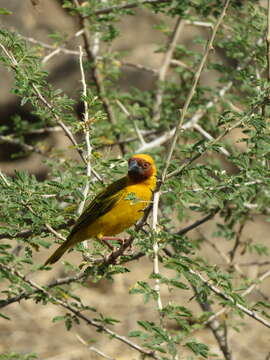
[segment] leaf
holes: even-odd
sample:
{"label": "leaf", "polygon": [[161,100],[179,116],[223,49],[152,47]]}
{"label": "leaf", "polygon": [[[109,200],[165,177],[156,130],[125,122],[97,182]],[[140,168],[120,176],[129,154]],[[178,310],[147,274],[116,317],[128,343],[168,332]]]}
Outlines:
{"label": "leaf", "polygon": [[[0,313],[0,317],[4,318],[6,320],[12,320],[10,318],[2,313]],[[0,303],[1,305],[2,300]],[[3,302],[4,304],[4,301]]]}
{"label": "leaf", "polygon": [[146,340],[148,337],[149,336],[145,333],[139,330],[133,330],[135,331],[130,331],[128,334],[129,337],[137,337],[141,339]]}
{"label": "leaf", "polygon": [[5,8],[0,8],[0,15],[11,15],[12,13],[13,12]]}
{"label": "leaf", "polygon": [[192,342],[188,342],[184,345],[186,346],[192,350],[196,355],[200,355],[205,358],[209,357],[208,356],[209,347],[207,345],[200,343],[194,342],[196,341],[190,341]]}
{"label": "leaf", "polygon": [[57,316],[53,318],[52,321],[52,322],[56,323],[55,322],[64,320],[65,318],[65,316]]}

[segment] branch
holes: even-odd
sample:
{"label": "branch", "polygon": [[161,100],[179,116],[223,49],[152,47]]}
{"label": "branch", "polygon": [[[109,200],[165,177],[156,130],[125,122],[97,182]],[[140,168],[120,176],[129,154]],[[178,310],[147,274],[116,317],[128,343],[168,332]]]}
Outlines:
{"label": "branch", "polygon": [[[6,177],[2,172],[0,168],[0,177],[5,185],[5,186],[9,187],[10,185],[10,184]],[[0,234],[0,238],[1,240],[1,236]]]}
{"label": "branch", "polygon": [[[117,122],[113,112],[113,110],[105,94],[105,90],[103,85],[102,78],[99,72],[98,67],[98,63],[97,58],[91,47],[91,37],[90,33],[88,29],[87,18],[86,18],[78,12],[79,19],[80,23],[80,27],[84,30],[82,33],[84,44],[84,48],[88,58],[89,62],[92,63],[92,71],[91,73],[92,79],[96,87],[97,92],[100,99],[102,103],[103,108],[108,117],[108,119],[113,126],[114,126]],[[125,154],[125,149],[123,144],[119,144],[119,148],[123,156]],[[112,130],[117,141],[119,141],[120,137],[119,133],[115,133],[114,127]],[[73,0],[74,5],[78,10],[80,7],[78,0]]]}
{"label": "branch", "polygon": [[[249,309],[235,301],[232,297],[224,293],[215,286],[209,283],[209,281],[204,278],[201,274],[191,269],[189,269],[190,273],[195,275],[200,278],[204,285],[206,286],[214,293],[219,297],[227,301],[229,301],[240,310],[247,315],[252,318],[269,328],[270,328],[270,324],[267,320],[263,318],[254,311]],[[208,322],[212,320],[211,317],[208,320]]]}
{"label": "branch", "polygon": [[151,73],[155,76],[157,76],[158,72],[159,71],[155,69],[141,64],[133,63],[122,61],[121,64],[123,66],[132,67],[142,71],[146,71]]}
{"label": "branch", "polygon": [[[198,109],[194,115],[192,116],[190,120],[189,120],[181,126],[181,129],[186,130],[184,129],[194,128],[195,126],[199,121],[205,115],[209,109],[213,107],[220,99],[224,97],[225,93],[232,87],[233,83],[232,81],[219,90],[218,95],[217,95],[205,105]],[[175,126],[174,128],[167,132],[166,132],[158,138],[157,138],[152,141],[147,143],[143,146],[140,147],[137,151],[138,153],[150,150],[151,149],[159,146],[166,142],[174,136],[176,130]],[[206,131],[200,133],[204,136],[206,135]],[[209,136],[212,136],[207,133],[208,137],[207,137],[209,140]],[[227,155],[227,153],[225,154],[223,150],[223,154]]]}
{"label": "branch", "polygon": [[100,350],[93,346],[89,346],[89,344],[78,334],[76,334],[76,336],[81,343],[86,346],[87,346],[87,348],[91,351],[108,360],[117,360],[113,358],[112,358]]}
{"label": "branch", "polygon": [[89,116],[88,105],[87,100],[86,102],[87,94],[87,87],[86,83],[84,70],[83,65],[83,53],[82,48],[80,45],[79,48],[80,55],[79,59],[83,90],[82,94],[84,98],[83,100],[84,108],[84,112],[83,117],[84,125],[83,127],[85,136],[86,150],[87,153],[86,157],[87,165],[86,175],[87,173],[87,178],[85,187],[83,191],[83,199],[80,204],[77,212],[80,216],[84,208],[86,199],[89,192],[90,186],[89,182],[91,175],[92,169],[91,164],[91,160],[90,162],[92,149],[90,142]]}
{"label": "branch", "polygon": [[[152,224],[152,228],[153,232],[157,234],[158,218],[158,208],[160,193],[159,191],[154,193],[153,200]],[[154,256],[153,263],[153,272],[156,276],[160,274],[159,267],[159,247],[158,240],[156,239],[154,240],[153,249]],[[157,303],[160,319],[161,325],[162,323],[162,312],[163,308],[160,291],[160,281],[157,277],[157,279],[155,279],[155,289],[157,293]]]}
{"label": "branch", "polygon": [[75,34],[70,36],[58,47],[39,41],[33,38],[20,35],[22,39],[32,43],[37,44],[43,47],[43,48],[53,50],[43,58],[41,62],[44,64],[54,57],[56,55],[62,53],[70,55],[74,55],[78,56],[79,52],[74,50],[68,49],[67,50],[66,46],[72,39],[77,37],[80,36],[83,30],[78,30]]}
{"label": "branch", "polygon": [[138,127],[134,118],[122,103],[117,99],[116,98],[116,102],[117,104],[125,114],[132,122],[133,123],[134,129],[140,142],[141,142],[142,146],[146,143],[142,134],[142,133]]}
{"label": "branch", "polygon": [[13,137],[9,136],[0,135],[0,144],[8,144],[18,146],[24,151],[27,152],[35,152],[35,153],[43,155],[42,151],[38,148],[34,146],[30,145],[27,144],[20,141],[18,140],[20,139],[14,139]]}
{"label": "branch", "polygon": [[211,37],[207,44],[204,54],[201,60],[197,70],[194,75],[193,82],[182,110],[181,111],[181,115],[178,123],[176,127],[172,141],[169,149],[168,154],[162,174],[162,180],[161,178],[162,183],[164,182],[167,174],[167,172],[172,156],[178,137],[178,133],[182,126],[192,99],[196,91],[197,85],[201,75],[203,69],[207,59],[210,52],[213,48],[213,43],[218,29],[222,22],[229,4],[230,0],[226,0],[222,11],[213,29]]}
{"label": "branch", "polygon": [[267,5],[268,9],[267,16],[267,33],[266,37],[267,47],[267,74],[268,82],[270,82],[270,0],[268,0]]}
{"label": "branch", "polygon": [[[66,309],[77,317],[86,322],[87,324],[96,328],[101,332],[104,332],[129,346],[144,355],[159,360],[159,356],[156,356],[154,352],[145,350],[139,345],[131,341],[127,338],[113,331],[105,326],[100,324],[99,322],[88,317],[83,314],[78,310],[78,306],[71,305],[50,294],[49,292],[39,285],[31,280],[28,279],[22,274],[18,271],[8,265],[0,264],[0,270],[7,271],[11,274],[16,276],[39,292],[43,293],[53,304],[56,304]],[[81,303],[76,304],[81,306]]]}
{"label": "branch", "polygon": [[[36,289],[32,291],[25,291],[18,295],[13,297],[8,298],[4,300],[0,300],[0,308],[3,308],[11,304],[16,302],[20,302],[22,300],[27,300],[31,298],[31,297],[39,292],[39,289]],[[64,278],[61,279],[61,278],[53,280],[52,282],[47,285],[44,286],[44,288],[49,289],[53,288],[57,286],[66,285],[80,280],[85,276],[84,272],[81,272],[77,274],[76,275]]]}
{"label": "branch", "polygon": [[196,228],[202,224],[208,221],[214,217],[220,210],[219,206],[218,208],[213,209],[209,214],[198,220],[197,220],[193,223],[178,231],[174,234],[180,235],[183,235],[192,230]]}
{"label": "branch", "polygon": [[[247,288],[244,292],[240,295],[244,297],[249,294],[258,286],[258,282],[261,282],[270,276],[270,270],[269,270],[264,273],[258,278],[254,280],[254,283]],[[227,311],[227,308],[223,308],[221,309],[207,319],[204,323],[205,324],[207,324]]]}
{"label": "branch", "polygon": [[[170,178],[174,176],[179,175],[183,172],[183,170],[196,160],[198,159],[210,149],[213,145],[217,143],[224,137],[232,130],[236,128],[243,123],[243,122],[250,114],[250,113],[246,115],[242,118],[242,119],[224,130],[224,132],[219,135],[216,139],[214,139],[207,144],[204,150],[200,153],[195,154],[192,158],[187,159],[183,161],[182,165],[177,169],[166,175],[166,178]],[[252,111],[252,112],[257,110],[256,106]]]}
{"label": "branch", "polygon": [[167,50],[164,55],[161,67],[160,68],[158,74],[158,86],[156,94],[155,102],[153,108],[153,120],[156,124],[160,119],[161,113],[161,107],[163,95],[164,91],[162,82],[164,82],[166,77],[167,72],[170,65],[171,60],[179,37],[182,30],[184,26],[185,22],[183,19],[179,18],[177,20],[172,34],[167,47]]}
{"label": "branch", "polygon": [[111,7],[98,10],[94,11],[93,15],[99,16],[100,15],[108,14],[115,11],[125,9],[129,9],[138,7],[145,4],[153,5],[161,3],[169,3],[173,1],[171,0],[144,0],[142,1],[136,2],[127,4],[117,5]]}
{"label": "branch", "polygon": [[[229,349],[228,345],[227,336],[227,332],[225,322],[221,324],[218,319],[214,319],[211,321],[207,323],[209,324],[207,324],[211,330],[216,340],[218,345],[226,360],[232,360],[232,355]],[[201,308],[204,312],[213,312],[212,306],[211,306],[209,302],[203,302],[197,295],[196,299],[198,302]],[[196,287],[192,286],[195,293],[196,294],[197,294]]]}
{"label": "branch", "polygon": [[[203,56],[196,72],[194,76],[193,83],[190,90],[185,103],[178,123],[176,127],[170,147],[168,153],[162,173],[161,177],[161,181],[158,186],[157,190],[154,194],[153,217],[153,230],[156,231],[160,193],[162,184],[164,183],[167,175],[167,172],[171,159],[177,141],[178,135],[178,131],[183,125],[184,119],[192,99],[195,93],[198,82],[209,53],[216,35],[218,29],[224,17],[230,0],[226,0],[225,4],[220,16],[217,21],[215,25],[213,30],[212,35],[207,45]],[[165,76],[168,67],[170,63],[174,47],[176,46],[177,39],[181,29],[182,29],[181,21],[178,19],[172,39],[170,44],[168,53],[165,56],[162,69],[159,76]],[[156,241],[154,244],[154,272],[158,273],[158,244]],[[158,306],[161,313],[162,305],[160,297],[160,293],[159,282],[156,282],[156,289],[158,292]],[[157,108],[158,110],[162,100],[162,90],[159,91],[159,96],[157,96]]]}
{"label": "branch", "polygon": [[[224,97],[225,93],[232,87],[234,81],[230,81],[230,82],[220,89],[217,95],[205,105],[198,109],[191,119],[182,125],[181,129],[194,128],[201,118],[206,114],[208,110],[216,104],[220,99]],[[176,129],[177,128],[173,128],[173,129],[165,133],[159,137],[150,142],[146,143],[145,145],[140,147],[137,151],[139,153],[146,151],[159,146],[171,139],[175,133]],[[258,46],[261,46],[262,42],[262,39],[259,39],[255,45],[255,49],[251,53],[249,57],[238,66],[237,65],[236,71],[240,71],[246,67],[250,62],[252,60]],[[211,135],[205,131],[202,127],[199,128],[204,130],[200,132],[203,136],[209,139]],[[222,153],[227,156],[227,152],[225,149],[221,148]],[[199,131],[198,127],[196,131]],[[174,62],[174,60],[171,61]]]}
{"label": "branch", "polygon": [[[60,118],[55,112],[52,105],[46,100],[40,92],[37,86],[32,82],[30,82],[30,84],[34,91],[37,97],[40,101],[42,103],[48,108],[55,120],[58,124],[62,128],[66,135],[70,140],[75,147],[81,158],[84,163],[86,163],[82,150],[80,149],[76,140],[71,132],[68,127],[64,124]],[[8,51],[2,43],[0,43],[0,46],[5,54],[11,62],[11,66],[14,71],[17,71],[17,67],[19,67],[19,65],[17,61],[11,52]]]}

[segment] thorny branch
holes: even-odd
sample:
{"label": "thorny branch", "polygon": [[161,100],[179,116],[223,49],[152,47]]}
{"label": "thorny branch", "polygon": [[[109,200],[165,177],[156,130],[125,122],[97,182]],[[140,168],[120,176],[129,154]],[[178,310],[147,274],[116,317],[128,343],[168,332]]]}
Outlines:
{"label": "thorny branch", "polygon": [[[221,99],[224,97],[228,90],[230,90],[233,85],[234,81],[232,80],[225,85],[225,86],[221,88],[216,96],[205,105],[198,109],[195,113],[191,118],[191,119],[186,122],[182,125],[181,129],[185,130],[186,129],[193,129],[193,128],[201,133],[201,135],[209,140],[213,140],[212,136],[204,130],[201,126],[197,126],[199,121],[207,112],[211,108]],[[159,137],[149,142],[142,146],[140,146],[137,152],[141,152],[148,151],[153,148],[160,146],[172,138],[175,133],[176,129],[174,126],[174,128],[166,132]],[[252,60],[256,50],[251,52],[250,56],[237,67],[236,72],[240,71],[246,67],[250,62]],[[224,155],[228,156],[230,155],[227,150],[222,147],[221,150]],[[256,43],[255,48],[261,45],[262,39],[260,38]]]}
{"label": "thorny branch", "polygon": [[[168,153],[162,173],[160,182],[154,195],[153,202],[153,216],[152,227],[154,232],[157,232],[158,216],[159,201],[161,193],[160,189],[166,178],[167,172],[171,159],[177,141],[178,135],[178,130],[182,127],[185,116],[192,99],[195,93],[198,82],[209,53],[216,35],[218,29],[225,15],[230,0],[226,0],[223,10],[214,27],[212,35],[206,47],[204,54],[197,70],[194,76],[193,84],[192,85],[186,101],[183,108],[179,121],[175,129],[175,132],[171,144],[169,148]],[[171,44],[174,44],[174,46],[169,46],[170,51],[165,55],[162,71],[164,78],[170,62],[174,47],[175,47],[178,36],[181,30],[181,23],[180,19],[176,24],[174,34],[172,38]],[[159,249],[157,240],[155,241],[153,249],[154,253],[154,273],[159,274],[158,257],[158,253]],[[158,306],[160,313],[162,310],[162,304],[161,300],[160,293],[159,281],[156,281],[156,289],[158,293]],[[162,100],[162,92],[159,92],[156,103],[158,106],[156,110],[158,110]]]}
{"label": "thorny branch", "polygon": [[[254,311],[249,309],[241,304],[237,302],[230,296],[222,292],[220,289],[213,285],[207,280],[199,273],[191,269],[190,268],[190,272],[200,278],[200,279],[203,283],[205,285],[214,293],[221,298],[222,298],[227,301],[232,302],[230,303],[239,309],[244,313],[250,317],[256,320],[265,326],[269,328],[270,328],[270,324],[267,320],[263,318]],[[208,322],[214,319],[211,317],[206,321]],[[245,293],[243,293],[242,296],[245,296]]]}
{"label": "thorny branch", "polygon": [[[114,113],[109,101],[105,94],[105,90],[100,73],[98,69],[98,62],[96,54],[93,51],[91,45],[91,37],[88,26],[88,22],[86,18],[85,18],[78,12],[80,23],[80,27],[84,30],[82,34],[84,45],[85,51],[87,55],[89,61],[92,65],[92,71],[91,73],[92,79],[96,87],[97,92],[103,106],[103,108],[108,117],[108,119],[113,127],[116,123],[116,121]],[[123,144],[119,144],[119,148],[123,156],[125,152],[125,148]],[[77,9],[81,8],[78,0],[72,0]],[[117,132],[116,134],[113,128],[113,132],[118,142],[121,138]]]}
{"label": "thorny branch", "polygon": [[163,59],[162,64],[159,70],[158,75],[157,82],[158,80],[158,86],[156,91],[156,95],[155,102],[153,108],[153,122],[158,122],[160,118],[161,114],[161,108],[164,89],[163,91],[163,82],[165,81],[166,75],[167,72],[170,65],[171,60],[181,32],[184,26],[184,20],[180,18],[177,19],[177,20],[172,34],[167,47],[167,50],[164,55]]}
{"label": "thorny branch", "polygon": [[42,154],[42,151],[38,148],[36,147],[22,142],[18,139],[12,138],[14,137],[8,136],[0,135],[0,144],[9,144],[14,145],[19,147],[25,152],[34,152],[38,154]]}
{"label": "thorny branch", "polygon": [[81,214],[84,208],[87,196],[89,192],[90,186],[89,182],[90,180],[92,170],[91,161],[91,157],[92,147],[90,141],[89,115],[88,104],[87,99],[86,101],[87,95],[87,88],[84,70],[83,65],[83,54],[81,46],[79,48],[80,55],[79,59],[83,90],[82,94],[84,98],[83,102],[84,106],[84,112],[83,117],[84,125],[83,127],[85,136],[86,150],[87,154],[86,155],[86,159],[87,163],[86,168],[86,172],[87,178],[85,187],[83,191],[83,199],[80,204],[78,208],[78,215],[82,215]]}
{"label": "thorny branch", "polygon": [[[8,272],[13,275],[17,277],[21,280],[29,285],[37,291],[43,293],[52,303],[57,304],[66,309],[80,319],[84,321],[88,324],[96,328],[100,331],[106,333],[116,339],[124,343],[130,347],[138,351],[143,355],[151,357],[155,359],[160,359],[154,352],[145,350],[142,347],[126,338],[126,337],[118,334],[107,327],[81,313],[78,309],[82,304],[78,302],[76,307],[73,305],[63,301],[56,297],[52,295],[45,289],[41,286],[31,280],[27,279],[25,275],[22,274],[18,271],[8,265],[0,264],[0,269],[3,271]],[[83,305],[82,308],[83,311]]]}
{"label": "thorny branch", "polygon": [[270,0],[268,0],[267,3],[267,7],[268,11],[267,16],[267,33],[266,37],[267,47],[267,76],[269,83],[270,81]]}
{"label": "thorny branch", "polygon": [[203,69],[206,63],[208,56],[210,52],[213,48],[213,43],[218,29],[222,22],[227,10],[230,0],[226,0],[222,11],[213,29],[212,34],[208,42],[204,53],[197,70],[194,75],[193,82],[182,110],[180,116],[179,121],[176,127],[168,153],[167,159],[166,159],[161,179],[162,183],[164,182],[166,177],[168,168],[170,163],[175,146],[178,138],[179,132],[184,122],[189,106],[196,91],[197,86]]}
{"label": "thorny branch", "polygon": [[123,9],[130,9],[138,7],[145,4],[153,5],[161,3],[169,3],[173,1],[171,0],[143,0],[141,1],[135,2],[127,4],[117,5],[111,7],[98,10],[96,10],[93,14],[97,16],[99,15],[108,14],[115,11]]}
{"label": "thorny branch", "polygon": [[[208,325],[212,332],[218,344],[218,345],[224,356],[225,360],[232,360],[232,356],[231,352],[228,347],[227,330],[225,322],[221,323],[218,319],[214,319],[208,323]],[[204,302],[198,297],[196,297],[197,300],[201,308],[204,312],[213,312],[212,305],[208,302]],[[193,287],[195,294],[197,294],[197,290]]]}
{"label": "thorny branch", "polygon": [[[57,123],[63,130],[66,135],[70,140],[74,146],[77,151],[83,162],[87,165],[87,161],[84,156],[83,152],[80,148],[75,138],[70,130],[63,122],[60,118],[55,112],[53,107],[45,98],[41,93],[36,85],[32,82],[30,84],[32,87],[37,97],[44,106],[48,108]],[[1,43],[0,42],[0,46],[5,54],[11,62],[11,66],[14,71],[16,71],[16,70],[19,65],[17,61],[11,52],[8,51],[5,46]],[[102,180],[100,176],[95,172],[97,171],[93,171],[93,173],[98,180],[102,182]]]}
{"label": "thorny branch", "polygon": [[89,344],[78,334],[76,334],[76,336],[80,342],[86,346],[87,346],[87,348],[91,351],[108,360],[117,360],[109,356],[100,350],[93,346],[89,346]]}

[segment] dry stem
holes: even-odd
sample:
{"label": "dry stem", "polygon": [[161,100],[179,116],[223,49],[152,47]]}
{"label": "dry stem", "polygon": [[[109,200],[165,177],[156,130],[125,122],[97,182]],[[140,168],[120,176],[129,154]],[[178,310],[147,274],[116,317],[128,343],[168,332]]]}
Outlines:
{"label": "dry stem", "polygon": [[170,65],[171,60],[179,37],[182,30],[184,26],[184,20],[180,18],[178,18],[175,25],[173,32],[168,44],[166,53],[164,55],[163,59],[162,64],[158,73],[158,86],[156,94],[155,102],[153,108],[153,120],[154,122],[158,122],[160,118],[161,114],[161,107],[163,95],[164,89],[163,91],[163,86],[162,82],[164,82],[166,77],[167,72]]}
{"label": "dry stem", "polygon": [[267,47],[267,75],[269,83],[270,81],[270,0],[268,0],[267,4],[268,8],[267,25],[267,33],[266,37]]}

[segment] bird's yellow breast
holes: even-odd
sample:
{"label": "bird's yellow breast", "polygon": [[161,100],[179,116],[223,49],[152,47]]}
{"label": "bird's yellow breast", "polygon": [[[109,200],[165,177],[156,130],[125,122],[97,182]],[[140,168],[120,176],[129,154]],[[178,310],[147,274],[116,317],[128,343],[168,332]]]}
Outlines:
{"label": "bird's yellow breast", "polygon": [[88,226],[85,230],[86,234],[84,235],[88,238],[96,236],[99,237],[116,235],[133,225],[143,216],[143,211],[149,204],[152,198],[152,191],[149,187],[142,183],[143,184],[129,185],[123,190],[122,195],[120,199],[114,207],[108,212],[104,215],[99,218],[92,224]]}

